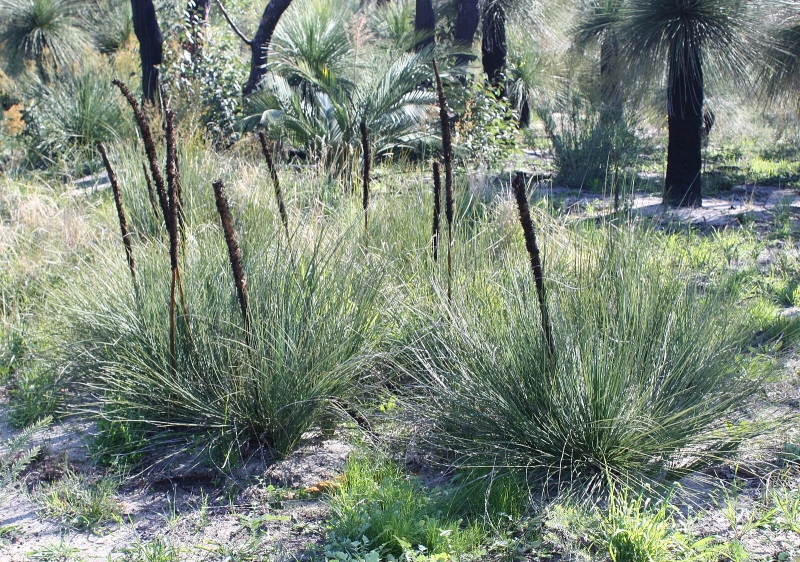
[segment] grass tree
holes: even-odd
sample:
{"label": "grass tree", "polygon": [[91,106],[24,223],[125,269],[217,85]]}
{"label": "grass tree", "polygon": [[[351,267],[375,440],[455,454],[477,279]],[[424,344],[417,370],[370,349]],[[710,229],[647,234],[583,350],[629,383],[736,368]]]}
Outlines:
{"label": "grass tree", "polygon": [[745,0],[630,0],[621,8],[620,45],[633,67],[630,76],[662,77],[666,80],[668,125],[668,150],[664,194],[664,204],[698,208],[702,204],[701,185],[704,86],[706,78],[728,75],[745,80],[754,58],[754,45],[758,36],[755,23],[764,18],[755,13],[752,3]]}
{"label": "grass tree", "polygon": [[794,104],[798,105],[797,96],[800,91],[800,2],[795,0],[783,3],[782,8],[777,15],[777,20],[782,23],[772,31],[772,36],[767,47],[767,58],[772,64],[766,65],[761,77],[765,82],[765,89],[768,96],[772,98],[778,98],[789,97]]}
{"label": "grass tree", "polygon": [[89,45],[89,37],[83,25],[81,14],[86,4],[78,0],[0,0],[0,48],[13,73],[23,70],[27,62],[33,62],[41,75],[46,78],[52,71],[58,71],[67,67],[79,60],[82,50]]}

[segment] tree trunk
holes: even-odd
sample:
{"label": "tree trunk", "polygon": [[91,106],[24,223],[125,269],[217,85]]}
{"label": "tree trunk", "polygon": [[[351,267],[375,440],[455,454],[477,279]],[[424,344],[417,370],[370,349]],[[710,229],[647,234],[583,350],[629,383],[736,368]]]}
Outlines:
{"label": "tree trunk", "polygon": [[274,31],[282,15],[291,3],[291,0],[270,0],[261,18],[258,29],[251,43],[251,61],[249,77],[243,89],[245,95],[252,93],[257,87],[266,72],[267,52]]}
{"label": "tree trunk", "polygon": [[132,16],[135,34],[140,44],[140,53],[142,72],[142,83],[143,101],[155,102],[155,96],[158,86],[158,70],[157,66],[161,64],[163,59],[163,36],[160,30],[154,6],[152,0],[131,0]]}
{"label": "tree trunk", "polygon": [[482,29],[483,33],[482,44],[482,62],[484,70],[491,84],[495,87],[502,87],[502,78],[506,60],[507,50],[505,20],[505,12],[499,4],[491,4],[484,9]]}
{"label": "tree trunk", "polygon": [[[457,16],[454,31],[454,40],[456,48],[472,50],[471,48],[480,19],[480,13],[478,5],[478,0],[459,0]],[[468,54],[461,54],[456,57],[456,65],[466,65],[474,58]]]}
{"label": "tree trunk", "polygon": [[416,0],[415,21],[415,31],[418,38],[414,48],[418,52],[426,48],[435,44],[435,15],[433,7],[432,0]]}
{"label": "tree trunk", "polygon": [[211,4],[211,0],[189,0],[187,7],[188,24],[190,28],[191,39],[184,48],[193,56],[201,49],[208,24],[208,20]]}
{"label": "tree trunk", "polygon": [[612,112],[621,114],[622,106],[622,94],[619,75],[617,69],[619,53],[619,42],[615,33],[608,29],[603,35],[601,43],[600,72],[601,90],[604,104],[606,109]]}
{"label": "tree trunk", "polygon": [[681,207],[698,207],[702,206],[701,185],[703,110],[703,77],[699,47],[680,46],[683,52],[679,55],[670,57],[670,80],[668,94],[668,149],[664,196],[664,203]]}

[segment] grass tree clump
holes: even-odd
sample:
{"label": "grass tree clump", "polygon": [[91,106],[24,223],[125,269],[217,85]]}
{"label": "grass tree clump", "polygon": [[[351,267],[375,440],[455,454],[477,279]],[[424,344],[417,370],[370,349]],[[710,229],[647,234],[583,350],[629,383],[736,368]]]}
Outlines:
{"label": "grass tree clump", "polygon": [[174,356],[166,332],[170,314],[167,298],[172,283],[164,243],[156,238],[142,243],[137,258],[138,294],[133,291],[117,256],[101,253],[96,266],[105,273],[101,276],[87,272],[86,278],[70,285],[62,296],[69,340],[66,346],[75,380],[96,398],[90,409],[111,423],[144,425],[149,445],[163,455],[166,445],[198,451],[197,444],[208,444],[211,451],[236,451],[250,443],[260,443],[281,457],[295,448],[302,436],[362,392],[365,385],[359,380],[379,332],[376,308],[381,272],[373,265],[366,267],[353,244],[327,232],[308,232],[304,248],[291,255],[272,229],[264,229],[262,213],[241,217],[239,227],[242,270],[248,272],[248,330],[242,326],[240,305],[230,277],[230,256],[219,230],[208,225],[188,231],[180,271],[191,314],[191,334],[188,321],[176,324]]}
{"label": "grass tree clump", "polygon": [[428,422],[428,438],[462,467],[495,467],[520,473],[536,486],[546,488],[578,483],[589,491],[617,477],[656,481],[668,475],[681,474],[727,457],[757,424],[730,430],[738,421],[735,411],[758,389],[762,381],[747,373],[741,358],[747,331],[730,294],[694,284],[686,267],[647,255],[649,232],[636,228],[614,231],[610,227],[603,240],[564,233],[559,251],[573,255],[574,265],[549,270],[552,290],[548,293],[554,355],[542,335],[541,312],[530,273],[488,283],[485,289],[443,304],[434,318],[423,313],[426,324],[412,348],[407,366],[419,384],[421,394],[412,412]]}

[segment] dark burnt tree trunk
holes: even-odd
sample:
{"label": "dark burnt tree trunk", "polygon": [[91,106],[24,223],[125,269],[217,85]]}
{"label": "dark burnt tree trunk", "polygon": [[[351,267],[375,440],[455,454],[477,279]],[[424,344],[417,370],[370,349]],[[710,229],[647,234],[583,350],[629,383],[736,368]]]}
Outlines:
{"label": "dark burnt tree trunk", "polygon": [[[456,21],[454,31],[454,41],[458,49],[472,50],[471,48],[480,19],[480,12],[478,4],[478,0],[459,0]],[[470,55],[465,53],[457,55],[456,60],[456,65],[466,65],[474,58]]]}
{"label": "dark burnt tree trunk", "polygon": [[[670,75],[668,95],[668,149],[664,196],[664,204],[684,207],[698,207],[702,206],[701,187],[703,108],[703,77],[699,47],[687,45],[671,46],[670,61]],[[673,51],[680,48],[679,54]]]}
{"label": "dark burnt tree trunk", "polygon": [[617,71],[619,52],[619,42],[615,33],[611,30],[608,30],[603,34],[600,46],[601,51],[600,56],[600,71],[601,91],[605,108],[615,113],[621,113],[622,107],[622,94],[619,75]]}
{"label": "dark burnt tree trunk", "polygon": [[140,45],[140,53],[142,72],[142,84],[143,100],[155,104],[155,95],[158,88],[158,70],[157,66],[161,64],[163,59],[163,36],[160,30],[153,2],[152,0],[131,0],[132,16],[134,31]]}
{"label": "dark burnt tree trunk", "polygon": [[267,52],[274,31],[281,17],[290,4],[292,0],[270,0],[262,16],[256,33],[251,42],[251,61],[249,77],[243,89],[245,95],[252,93],[257,87],[266,72]]}
{"label": "dark burnt tree trunk", "polygon": [[433,7],[432,0],[416,0],[415,19],[415,30],[417,38],[415,49],[418,52],[425,48],[435,44],[435,15]]}
{"label": "dark burnt tree trunk", "polygon": [[[505,18],[505,13],[502,7],[496,3],[489,3],[484,9],[482,27],[482,62],[484,71],[491,84],[496,88],[502,88],[503,76],[507,53]],[[504,95],[504,91],[500,91],[500,96]]]}
{"label": "dark burnt tree trunk", "polygon": [[185,48],[193,57],[202,47],[208,24],[208,20],[211,4],[211,0],[189,0],[187,7],[187,12],[190,35],[190,39]]}

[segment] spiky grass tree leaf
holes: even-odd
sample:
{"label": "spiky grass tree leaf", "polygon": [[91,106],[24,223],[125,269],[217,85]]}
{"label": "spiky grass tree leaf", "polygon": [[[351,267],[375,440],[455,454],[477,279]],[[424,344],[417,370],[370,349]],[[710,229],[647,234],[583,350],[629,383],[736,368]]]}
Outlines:
{"label": "spiky grass tree leaf", "polygon": [[80,11],[86,6],[82,0],[0,0],[0,42],[13,73],[23,70],[26,61],[33,61],[42,74],[51,70],[60,71],[79,61],[82,52],[90,43]]}

